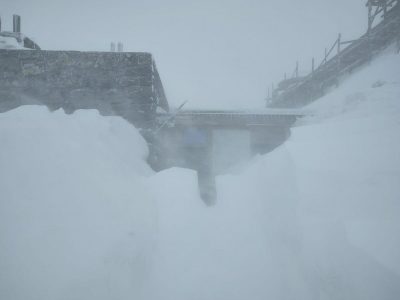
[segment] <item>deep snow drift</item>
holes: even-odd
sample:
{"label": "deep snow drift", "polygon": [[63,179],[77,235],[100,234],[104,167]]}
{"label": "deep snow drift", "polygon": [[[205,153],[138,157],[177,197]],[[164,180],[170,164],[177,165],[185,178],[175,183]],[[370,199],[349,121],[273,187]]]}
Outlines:
{"label": "deep snow drift", "polygon": [[400,102],[400,56],[387,53],[349,78],[342,86],[309,107],[315,114],[299,122],[288,142],[268,155],[257,157],[240,173],[217,177],[219,197],[216,207],[208,208],[198,199],[195,172],[181,169],[170,169],[157,174],[152,173],[145,163],[146,147],[136,130],[119,118],[102,117],[92,111],[81,111],[69,116],[60,111],[52,113],[41,107],[23,107],[0,115],[0,299],[202,299],[398,299],[400,294],[400,224],[398,217],[400,210]]}
{"label": "deep snow drift", "polygon": [[154,209],[152,200],[143,182],[144,178],[152,173],[144,160],[147,154],[145,142],[133,127],[120,118],[102,118],[97,111],[79,111],[70,117],[61,111],[51,113],[44,107],[26,106],[0,115],[0,295],[0,299],[123,299],[135,296],[148,267],[146,256],[153,246]]}

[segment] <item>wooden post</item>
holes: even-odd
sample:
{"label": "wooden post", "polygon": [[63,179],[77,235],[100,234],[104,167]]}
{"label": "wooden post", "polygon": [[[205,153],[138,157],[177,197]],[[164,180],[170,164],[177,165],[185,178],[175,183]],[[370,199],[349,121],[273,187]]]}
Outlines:
{"label": "wooden post", "polygon": [[337,42],[337,71],[338,75],[340,73],[341,61],[340,50],[341,52],[341,35],[339,32]]}
{"label": "wooden post", "polygon": [[387,11],[387,1],[385,0],[383,2],[383,18],[386,19]]}
{"label": "wooden post", "polygon": [[21,31],[21,17],[18,15],[13,15],[13,32],[16,33],[20,33]]}
{"label": "wooden post", "polygon": [[313,56],[312,61],[312,74],[314,74],[315,66],[315,61]]}
{"label": "wooden post", "polygon": [[398,35],[397,38],[396,43],[397,49],[397,53],[400,53],[400,35]]}
{"label": "wooden post", "polygon": [[[367,32],[367,37],[366,35],[367,41],[367,51],[368,53],[367,52],[368,59],[370,62],[372,55],[371,38],[371,31],[370,33],[372,26],[372,20],[369,23],[369,30]],[[371,0],[369,2],[371,6]],[[372,16],[370,17],[372,18]]]}
{"label": "wooden post", "polygon": [[368,0],[368,4],[367,2],[368,8],[368,28],[367,32],[369,33],[371,29],[372,25],[372,0]]}

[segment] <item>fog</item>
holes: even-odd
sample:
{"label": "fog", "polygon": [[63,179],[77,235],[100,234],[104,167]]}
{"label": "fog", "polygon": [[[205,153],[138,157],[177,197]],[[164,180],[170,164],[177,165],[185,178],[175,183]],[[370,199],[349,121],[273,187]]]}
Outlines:
{"label": "fog", "polygon": [[[345,76],[323,96],[303,109],[295,122],[287,121],[291,113],[277,110],[273,123],[265,122],[264,100],[268,86],[293,71],[297,59],[300,63],[300,75],[310,71],[312,56],[319,62],[325,47],[330,46],[341,31],[344,40],[358,37],[366,28],[365,1],[331,0],[279,1],[156,1],[0,0],[3,30],[11,29],[12,13],[22,15],[22,30],[44,49],[60,50],[109,51],[110,42],[123,42],[125,51],[147,51],[153,53],[170,105],[177,106],[188,99],[187,108],[259,109],[257,122],[231,126],[222,126],[221,113],[214,113],[215,128],[205,130],[192,114],[183,115],[180,126],[177,115],[163,115],[151,129],[136,128],[120,115],[131,113],[128,108],[119,115],[105,116],[91,107],[95,101],[78,110],[64,110],[63,103],[51,103],[52,99],[43,100],[56,111],[37,105],[22,105],[12,92],[38,82],[34,68],[21,68],[23,85],[8,79],[7,72],[18,69],[22,52],[14,52],[5,73],[0,67],[0,83],[11,91],[0,94],[0,104],[4,104],[0,114],[0,300],[276,300],[398,300],[400,296],[400,186],[400,57],[397,45],[392,44],[365,64]],[[152,169],[150,159],[155,147],[165,155],[168,168]],[[209,203],[202,194],[200,173],[207,174],[205,182],[214,197]],[[155,77],[149,58],[144,76]],[[123,98],[129,108],[136,100]],[[5,54],[20,50],[0,50]],[[146,100],[154,101],[152,92]],[[146,82],[149,91],[155,87]]]}
{"label": "fog", "polygon": [[177,0],[165,1],[159,0],[145,1],[131,0],[99,1],[89,0],[0,0],[0,13],[3,19],[3,27],[11,29],[13,13],[21,14],[22,18],[22,31],[34,39],[44,49],[108,51],[112,42],[124,42],[124,51],[145,51],[153,53],[170,103],[176,106],[188,99],[187,107],[218,108],[249,108],[262,107],[270,85],[282,80],[284,72],[292,73],[298,59],[301,73],[310,71],[312,56],[320,62],[325,48],[332,44],[340,31],[345,39],[354,39],[366,30],[367,20],[364,0],[309,0],[301,1],[219,0],[189,1]]}

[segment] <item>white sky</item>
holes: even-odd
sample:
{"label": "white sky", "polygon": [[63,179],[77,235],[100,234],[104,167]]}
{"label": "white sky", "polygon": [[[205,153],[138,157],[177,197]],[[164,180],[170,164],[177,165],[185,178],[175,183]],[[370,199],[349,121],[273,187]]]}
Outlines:
{"label": "white sky", "polygon": [[300,73],[311,69],[311,59],[314,55],[319,62],[325,48],[332,44],[340,31],[345,39],[355,38],[366,30],[366,15],[365,0],[293,0],[281,1],[263,0],[204,0],[200,1],[180,0],[141,0],[0,0],[0,12],[3,22],[3,30],[12,30],[12,13],[22,15],[22,31],[36,40],[43,49],[59,49],[108,51],[110,42],[123,41],[125,51],[144,51],[153,53],[170,103],[176,106],[185,100],[189,100],[187,107],[219,108],[263,107],[267,86],[282,79],[284,72],[292,73],[297,59],[300,63]]}

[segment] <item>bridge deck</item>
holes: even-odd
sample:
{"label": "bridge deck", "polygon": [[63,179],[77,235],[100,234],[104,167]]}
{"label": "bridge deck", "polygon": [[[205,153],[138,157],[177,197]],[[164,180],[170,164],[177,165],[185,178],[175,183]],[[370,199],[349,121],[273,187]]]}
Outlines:
{"label": "bridge deck", "polygon": [[256,111],[235,111],[229,110],[225,111],[219,110],[214,111],[208,110],[188,110],[182,111],[176,114],[158,114],[158,119],[162,122],[166,120],[171,119],[172,126],[179,127],[191,126],[210,127],[236,127],[259,126],[283,126],[281,125],[289,126],[293,124],[297,118],[305,116],[305,111],[297,110],[269,109],[271,110]]}

